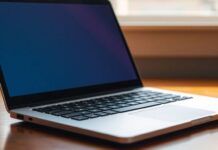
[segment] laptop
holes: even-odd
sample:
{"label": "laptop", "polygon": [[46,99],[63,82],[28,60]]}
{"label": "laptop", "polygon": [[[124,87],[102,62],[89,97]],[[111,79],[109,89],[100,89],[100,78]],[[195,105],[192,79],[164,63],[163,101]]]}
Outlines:
{"label": "laptop", "polygon": [[0,62],[1,68],[0,75],[1,89],[6,108],[11,117],[28,122],[46,126],[84,135],[124,144],[132,143],[168,133],[194,126],[218,119],[218,99],[207,97],[183,93],[152,88],[144,86],[138,74],[131,55],[111,5],[108,0],[54,0],[8,1],[4,0],[0,2]]}

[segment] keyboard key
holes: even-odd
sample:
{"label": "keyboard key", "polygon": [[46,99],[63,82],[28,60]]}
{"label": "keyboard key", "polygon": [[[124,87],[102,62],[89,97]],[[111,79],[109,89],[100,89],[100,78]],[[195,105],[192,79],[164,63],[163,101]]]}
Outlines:
{"label": "keyboard key", "polygon": [[95,109],[91,110],[88,110],[93,113],[99,112],[103,111],[100,109]]}
{"label": "keyboard key", "polygon": [[62,115],[62,117],[67,118],[72,118],[73,117],[82,115],[82,113],[78,112],[74,113],[71,113]]}
{"label": "keyboard key", "polygon": [[127,107],[131,105],[128,103],[126,104],[120,104],[117,106],[122,107]]}
{"label": "keyboard key", "polygon": [[100,116],[101,115],[97,115],[97,113],[95,114],[88,114],[84,115],[85,117],[92,118],[96,118]]}
{"label": "keyboard key", "polygon": [[104,112],[103,112],[94,113],[98,116],[107,116],[108,114]]}
{"label": "keyboard key", "polygon": [[147,102],[148,101],[139,100],[135,102],[139,103],[137,104],[142,104]]}
{"label": "keyboard key", "polygon": [[52,115],[59,116],[60,116],[71,113],[71,111],[62,111],[60,112],[52,113]]}
{"label": "keyboard key", "polygon": [[184,96],[185,97],[182,97],[178,100],[181,100],[192,99],[192,97],[188,97]]}
{"label": "keyboard key", "polygon": [[45,111],[45,113],[50,114],[58,113],[62,111],[58,110],[48,110],[50,111]]}
{"label": "keyboard key", "polygon": [[135,102],[132,102],[128,103],[128,105],[137,105],[139,103]]}
{"label": "keyboard key", "polygon": [[112,110],[103,111],[109,115],[115,114],[119,112],[118,111]]}
{"label": "keyboard key", "polygon": [[97,108],[94,106],[89,106],[85,108],[87,109],[85,110],[92,110]]}
{"label": "keyboard key", "polygon": [[110,109],[114,109],[119,108],[121,107],[118,105],[112,105],[114,106],[109,106]]}
{"label": "keyboard key", "polygon": [[98,108],[102,111],[109,110],[112,108],[107,107]]}
{"label": "keyboard key", "polygon": [[172,102],[173,101],[165,100],[157,100],[159,101],[154,101],[161,104],[164,104]]}
{"label": "keyboard key", "polygon": [[79,121],[81,121],[89,119],[88,117],[84,116],[73,116],[75,117],[71,117],[71,119]]}

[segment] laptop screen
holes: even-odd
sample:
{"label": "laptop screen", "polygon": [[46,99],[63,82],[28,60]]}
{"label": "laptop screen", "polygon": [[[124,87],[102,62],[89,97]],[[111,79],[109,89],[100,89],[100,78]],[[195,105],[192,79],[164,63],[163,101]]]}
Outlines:
{"label": "laptop screen", "polygon": [[16,3],[2,2],[0,5],[0,63],[8,90],[10,97],[41,93],[92,86],[121,82],[126,81],[137,80],[138,77],[133,65],[126,46],[112,11],[109,5],[85,4],[39,3]]}

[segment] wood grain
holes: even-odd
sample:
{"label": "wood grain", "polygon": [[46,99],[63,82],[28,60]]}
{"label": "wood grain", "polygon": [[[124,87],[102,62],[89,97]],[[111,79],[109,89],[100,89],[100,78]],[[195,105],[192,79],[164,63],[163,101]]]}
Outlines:
{"label": "wood grain", "polygon": [[[217,150],[218,148],[217,139],[218,141],[218,121],[206,124],[189,129],[173,133],[159,137],[144,141],[131,145],[126,146],[113,143],[93,138],[87,137],[50,128],[31,124],[18,121],[10,118],[4,107],[2,99],[0,99],[0,149],[11,150],[38,150],[36,149],[45,150],[82,150],[87,149],[91,150],[98,149],[122,149],[126,150],[139,149],[161,149],[165,150],[196,149],[200,149]],[[218,80],[164,80],[150,79],[144,81],[144,85],[148,86],[160,88],[199,94],[204,95],[218,97]]]}

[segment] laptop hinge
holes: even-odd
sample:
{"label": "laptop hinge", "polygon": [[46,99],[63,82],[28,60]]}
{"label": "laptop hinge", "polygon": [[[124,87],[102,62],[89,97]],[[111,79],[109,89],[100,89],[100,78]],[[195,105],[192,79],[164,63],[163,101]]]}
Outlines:
{"label": "laptop hinge", "polygon": [[14,109],[18,108],[31,107],[41,106],[42,105],[53,104],[57,103],[70,101],[75,100],[87,98],[92,97],[101,96],[111,94],[115,94],[117,93],[131,91],[136,90],[142,88],[140,87],[136,87],[134,88],[130,88],[115,90],[103,92],[101,92],[90,94],[79,96],[70,97],[59,99],[53,100],[43,101],[45,102],[34,103],[26,105],[19,106],[15,108],[12,109]]}

